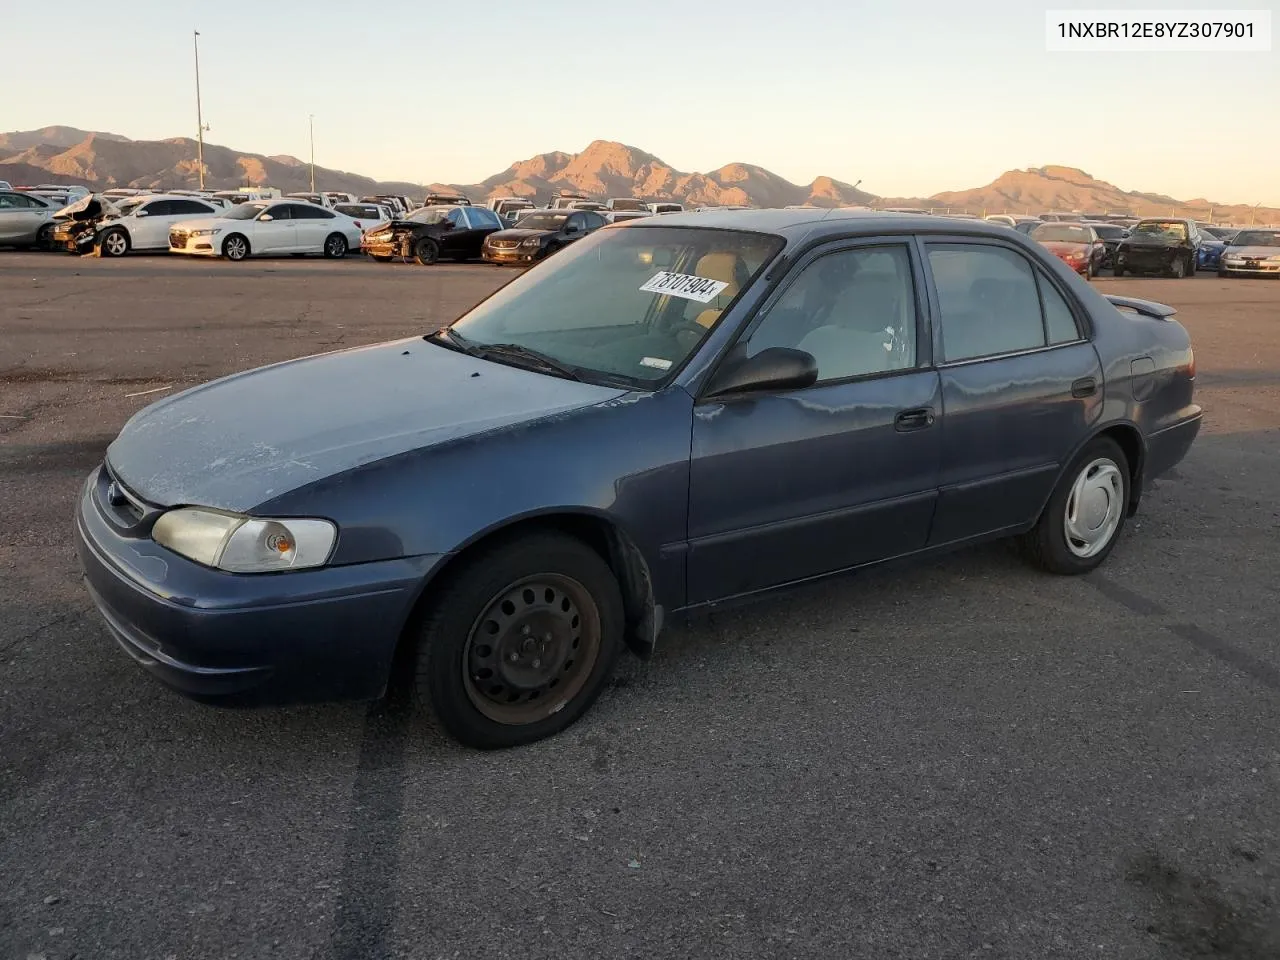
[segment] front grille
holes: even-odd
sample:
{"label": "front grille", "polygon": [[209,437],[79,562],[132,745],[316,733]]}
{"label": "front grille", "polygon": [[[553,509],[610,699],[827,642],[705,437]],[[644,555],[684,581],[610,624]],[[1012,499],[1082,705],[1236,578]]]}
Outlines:
{"label": "front grille", "polygon": [[493,247],[499,249],[513,249],[519,247],[521,241],[515,240],[498,239],[489,241]]}
{"label": "front grille", "polygon": [[190,234],[184,230],[172,230],[169,235],[170,245],[178,247],[184,247]]}

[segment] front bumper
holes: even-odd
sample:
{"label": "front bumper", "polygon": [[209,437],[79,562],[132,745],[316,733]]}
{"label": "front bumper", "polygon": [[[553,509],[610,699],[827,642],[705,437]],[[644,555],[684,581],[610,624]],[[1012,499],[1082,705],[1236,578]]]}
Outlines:
{"label": "front bumper", "polygon": [[219,235],[200,235],[190,234],[183,231],[171,231],[169,235],[169,252],[194,255],[215,256],[219,253],[217,245],[220,241]]}
{"label": "front bumper", "polygon": [[1219,266],[1220,271],[1230,275],[1253,276],[1280,276],[1280,261],[1270,261],[1262,260],[1254,261],[1255,265],[1251,266],[1246,263],[1232,263],[1222,260]]}
{"label": "front bumper", "polygon": [[1173,261],[1183,254],[1179,253],[1143,253],[1135,254],[1127,252],[1118,252],[1115,258],[1115,264],[1125,270],[1137,273],[1162,273],[1167,271],[1171,268]]}
{"label": "front bumper", "polygon": [[88,590],[116,641],[139,665],[167,685],[193,697],[264,703],[279,703],[376,698],[385,691],[398,641],[423,581],[439,557],[415,557],[281,574],[235,575],[208,569],[158,545],[147,535],[133,536],[121,531],[120,514],[113,515],[105,495],[110,476],[103,466],[91,473],[79,500],[76,519],[76,543]]}
{"label": "front bumper", "polygon": [[486,244],[482,249],[482,259],[487,262],[499,264],[529,264],[537,261],[544,254],[541,249],[530,250],[521,247],[507,248],[497,248]]}
{"label": "front bumper", "polygon": [[372,241],[362,238],[360,245],[361,252],[376,257],[394,257],[403,255],[401,245],[394,239],[379,241]]}

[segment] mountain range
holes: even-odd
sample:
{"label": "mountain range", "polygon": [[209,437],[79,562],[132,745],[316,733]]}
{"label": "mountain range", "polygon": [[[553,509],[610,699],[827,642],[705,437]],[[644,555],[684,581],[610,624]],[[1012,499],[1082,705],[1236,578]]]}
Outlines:
{"label": "mountain range", "polygon": [[[986,186],[925,197],[879,197],[826,175],[800,186],[760,166],[734,162],[707,173],[678,171],[652,154],[621,143],[597,139],[579,153],[549,152],[513,164],[478,184],[415,183],[376,180],[348,172],[315,167],[317,188],[360,194],[393,193],[421,197],[425,189],[460,191],[478,201],[497,195],[513,195],[544,203],[560,191],[571,190],[595,198],[626,196],[676,200],[688,206],[737,205],[771,207],[805,204],[816,206],[908,206],[970,213],[1076,211],[1208,217],[1224,222],[1280,221],[1280,209],[1213,203],[1203,198],[1181,201],[1164,195],[1124,190],[1070,166],[1050,166],[1008,171]],[[135,140],[116,134],[54,125],[41,130],[0,133],[0,178],[20,185],[40,182],[77,183],[101,190],[112,187],[191,188],[198,185],[197,143],[185,137],[154,141]],[[205,143],[206,187],[225,189],[245,185],[271,185],[290,193],[309,189],[309,164],[289,155],[265,156]]]}

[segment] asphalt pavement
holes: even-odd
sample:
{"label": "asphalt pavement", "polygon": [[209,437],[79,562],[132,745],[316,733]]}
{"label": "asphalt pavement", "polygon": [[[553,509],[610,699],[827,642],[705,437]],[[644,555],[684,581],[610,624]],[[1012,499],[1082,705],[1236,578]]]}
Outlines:
{"label": "asphalt pavement", "polygon": [[0,960],[475,958],[1105,958],[1280,958],[1280,553],[1280,284],[1263,281],[1099,279],[1098,288],[1172,303],[1194,337],[1206,426],[1184,465],[1154,487],[1102,570],[1079,580],[1037,574],[999,544],[921,565],[847,578],[670,629],[652,662],[627,659],[594,710],[564,735],[524,749],[486,754],[461,750],[402,708],[360,704],[243,712],[196,705],[155,684],[114,646],[81,586],[71,538],[72,496],[124,421],[148,402],[192,383],[275,360],[420,333],[446,322],[515,274],[483,265],[418,266],[292,259],[225,263],[136,256],[120,261],[0,252]]}

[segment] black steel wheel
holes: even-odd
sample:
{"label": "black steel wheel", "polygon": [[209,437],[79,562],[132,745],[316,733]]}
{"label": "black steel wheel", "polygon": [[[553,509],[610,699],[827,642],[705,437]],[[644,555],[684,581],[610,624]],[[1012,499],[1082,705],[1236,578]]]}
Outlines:
{"label": "black steel wheel", "polygon": [[52,250],[54,245],[53,235],[54,227],[53,223],[47,223],[40,227],[36,237],[36,247],[41,250]]}
{"label": "black steel wheel", "polygon": [[622,643],[623,613],[620,589],[610,568],[596,552],[574,537],[549,532],[508,540],[485,551],[432,589],[436,595],[419,634],[414,690],[449,734],[467,746],[489,749],[528,744],[563,730],[584,714],[603,688]]}
{"label": "black steel wheel", "polygon": [[437,262],[439,255],[439,245],[433,240],[429,238],[420,238],[413,247],[413,257],[415,262],[420,265],[431,265]]}

